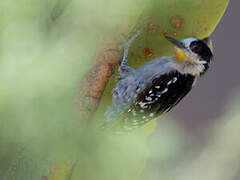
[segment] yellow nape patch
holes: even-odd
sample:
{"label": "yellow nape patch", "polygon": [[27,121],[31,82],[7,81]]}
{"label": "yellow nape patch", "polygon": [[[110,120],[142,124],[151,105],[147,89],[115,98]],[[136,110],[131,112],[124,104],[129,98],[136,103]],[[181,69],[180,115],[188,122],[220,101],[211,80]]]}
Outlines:
{"label": "yellow nape patch", "polygon": [[188,60],[192,58],[188,55],[182,50],[177,48],[176,51],[175,57],[179,62],[183,62],[183,60]]}

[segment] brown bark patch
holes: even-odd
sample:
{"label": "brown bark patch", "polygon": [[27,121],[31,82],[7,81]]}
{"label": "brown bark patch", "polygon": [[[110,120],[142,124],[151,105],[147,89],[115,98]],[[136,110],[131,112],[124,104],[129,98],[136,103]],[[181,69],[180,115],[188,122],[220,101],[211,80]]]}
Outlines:
{"label": "brown bark patch", "polygon": [[96,111],[100,101],[105,89],[117,65],[119,64],[120,60],[120,55],[119,51],[115,50],[106,49],[102,49],[99,53],[94,62],[90,71],[86,77],[82,80],[80,90],[78,101],[79,101],[79,105],[78,109],[80,110],[81,118],[82,119],[87,121],[93,117]]}

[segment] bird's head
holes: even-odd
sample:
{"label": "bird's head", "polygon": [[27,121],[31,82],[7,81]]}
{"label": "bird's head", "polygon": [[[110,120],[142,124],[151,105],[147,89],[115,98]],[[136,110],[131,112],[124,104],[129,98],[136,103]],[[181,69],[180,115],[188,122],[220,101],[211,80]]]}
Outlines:
{"label": "bird's head", "polygon": [[205,68],[199,73],[202,74],[208,70],[209,66],[211,63],[213,59],[213,49],[212,42],[210,38],[206,38],[202,40],[194,38],[189,38],[182,40],[181,41],[168,36],[166,36],[166,40],[167,39],[172,43],[174,44],[176,48],[176,52],[175,57],[177,61],[182,62],[186,62],[194,64],[198,64]]}

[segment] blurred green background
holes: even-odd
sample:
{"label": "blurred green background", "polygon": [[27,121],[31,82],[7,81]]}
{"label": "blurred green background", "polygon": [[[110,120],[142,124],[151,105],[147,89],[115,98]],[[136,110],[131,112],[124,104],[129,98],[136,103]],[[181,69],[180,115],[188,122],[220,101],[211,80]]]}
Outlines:
{"label": "blurred green background", "polygon": [[[83,180],[110,179],[122,180],[131,179],[160,179],[169,180],[176,179],[193,180],[197,179],[222,180],[236,180],[240,178],[240,145],[239,136],[240,102],[238,70],[240,63],[238,59],[238,49],[240,27],[235,19],[239,16],[238,8],[240,3],[232,0],[221,22],[212,36],[215,43],[215,61],[211,69],[197,84],[191,93],[170,113],[159,118],[156,130],[150,137],[137,132],[130,135],[116,136],[106,136],[82,127],[77,109],[77,95],[81,86],[80,81],[90,68],[100,44],[107,34],[109,36],[125,28],[121,25],[134,23],[145,6],[146,1],[84,1],[77,1],[21,0],[16,1],[0,1],[0,180],[7,180],[66,180],[79,179]],[[149,158],[146,160],[150,148]]]}

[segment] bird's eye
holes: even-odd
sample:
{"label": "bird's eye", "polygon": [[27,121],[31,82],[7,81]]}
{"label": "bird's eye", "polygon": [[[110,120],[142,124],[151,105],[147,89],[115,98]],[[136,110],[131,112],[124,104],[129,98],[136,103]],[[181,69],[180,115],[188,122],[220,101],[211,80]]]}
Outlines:
{"label": "bird's eye", "polygon": [[197,52],[196,53],[201,51],[201,47],[199,46],[194,46],[192,49],[193,52]]}

